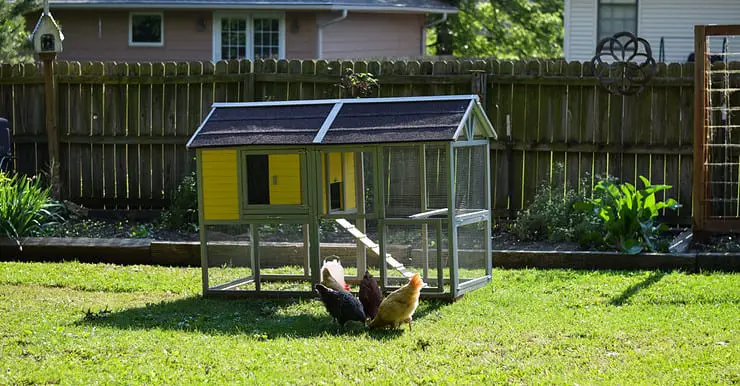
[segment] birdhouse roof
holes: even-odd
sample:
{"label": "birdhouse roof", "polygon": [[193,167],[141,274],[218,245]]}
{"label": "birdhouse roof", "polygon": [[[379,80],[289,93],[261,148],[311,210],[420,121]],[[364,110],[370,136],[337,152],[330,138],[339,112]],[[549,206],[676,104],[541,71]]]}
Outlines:
{"label": "birdhouse roof", "polygon": [[486,137],[496,137],[496,133],[481,107],[476,95],[319,100],[241,103],[216,103],[209,114],[190,139],[187,146],[191,148],[255,145],[319,145],[366,144],[442,141],[456,141],[464,125],[472,116],[476,116],[476,124],[482,129],[477,131]]}
{"label": "birdhouse roof", "polygon": [[31,39],[33,39],[43,24],[48,23],[54,28],[58,31],[60,40],[64,40],[64,36],[58,24],[50,13],[43,13],[37,22],[31,35]]}

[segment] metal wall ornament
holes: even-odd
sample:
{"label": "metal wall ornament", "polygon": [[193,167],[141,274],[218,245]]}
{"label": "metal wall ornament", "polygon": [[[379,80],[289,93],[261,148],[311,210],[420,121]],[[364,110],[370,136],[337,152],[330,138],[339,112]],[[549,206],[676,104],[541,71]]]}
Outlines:
{"label": "metal wall ornament", "polygon": [[657,67],[649,42],[629,32],[621,32],[603,39],[597,44],[596,54],[591,61],[595,77],[599,80],[600,87],[614,95],[635,95],[641,92],[650,81],[655,73]]}

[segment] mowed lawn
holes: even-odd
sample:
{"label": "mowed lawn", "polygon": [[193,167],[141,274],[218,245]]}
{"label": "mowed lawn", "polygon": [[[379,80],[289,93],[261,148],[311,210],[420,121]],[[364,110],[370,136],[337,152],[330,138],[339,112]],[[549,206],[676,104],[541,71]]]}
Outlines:
{"label": "mowed lawn", "polygon": [[200,269],[92,264],[70,263],[0,263],[0,384],[295,384],[424,384],[553,383],[586,384],[734,384],[740,383],[740,274],[660,272],[591,272],[560,270],[495,270],[492,283],[453,304],[422,302],[411,332],[406,326],[401,332],[369,332],[357,323],[342,331],[334,325],[318,301],[213,300],[200,298]]}

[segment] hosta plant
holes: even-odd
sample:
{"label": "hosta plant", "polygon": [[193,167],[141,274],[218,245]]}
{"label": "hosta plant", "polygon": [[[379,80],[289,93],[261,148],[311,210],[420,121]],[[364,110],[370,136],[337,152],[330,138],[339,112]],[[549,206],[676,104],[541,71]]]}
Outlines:
{"label": "hosta plant", "polygon": [[657,240],[660,233],[667,230],[667,226],[658,222],[657,218],[661,210],[668,209],[676,210],[681,206],[672,198],[660,202],[656,197],[656,193],[670,189],[671,185],[652,185],[647,178],[639,176],[644,186],[641,190],[629,183],[618,184],[611,180],[601,180],[593,189],[593,198],[581,203],[575,204],[578,208],[591,211],[602,221],[606,230],[605,241],[626,253],[636,254],[645,250],[654,251],[658,250]]}

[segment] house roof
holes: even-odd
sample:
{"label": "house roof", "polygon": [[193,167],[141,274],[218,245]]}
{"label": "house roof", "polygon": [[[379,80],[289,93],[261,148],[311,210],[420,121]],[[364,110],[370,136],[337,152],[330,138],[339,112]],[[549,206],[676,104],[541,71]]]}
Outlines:
{"label": "house roof", "polygon": [[448,0],[51,0],[50,5],[54,8],[146,8],[169,9],[259,9],[282,10],[346,10],[350,11],[391,12],[457,13],[458,7]]}
{"label": "house roof", "polygon": [[475,114],[483,133],[490,138],[496,136],[491,124],[485,116],[475,95],[446,96],[296,101],[240,103],[217,103],[186,145],[191,148],[245,146],[250,145],[326,145],[450,141],[456,141],[471,114]]}

